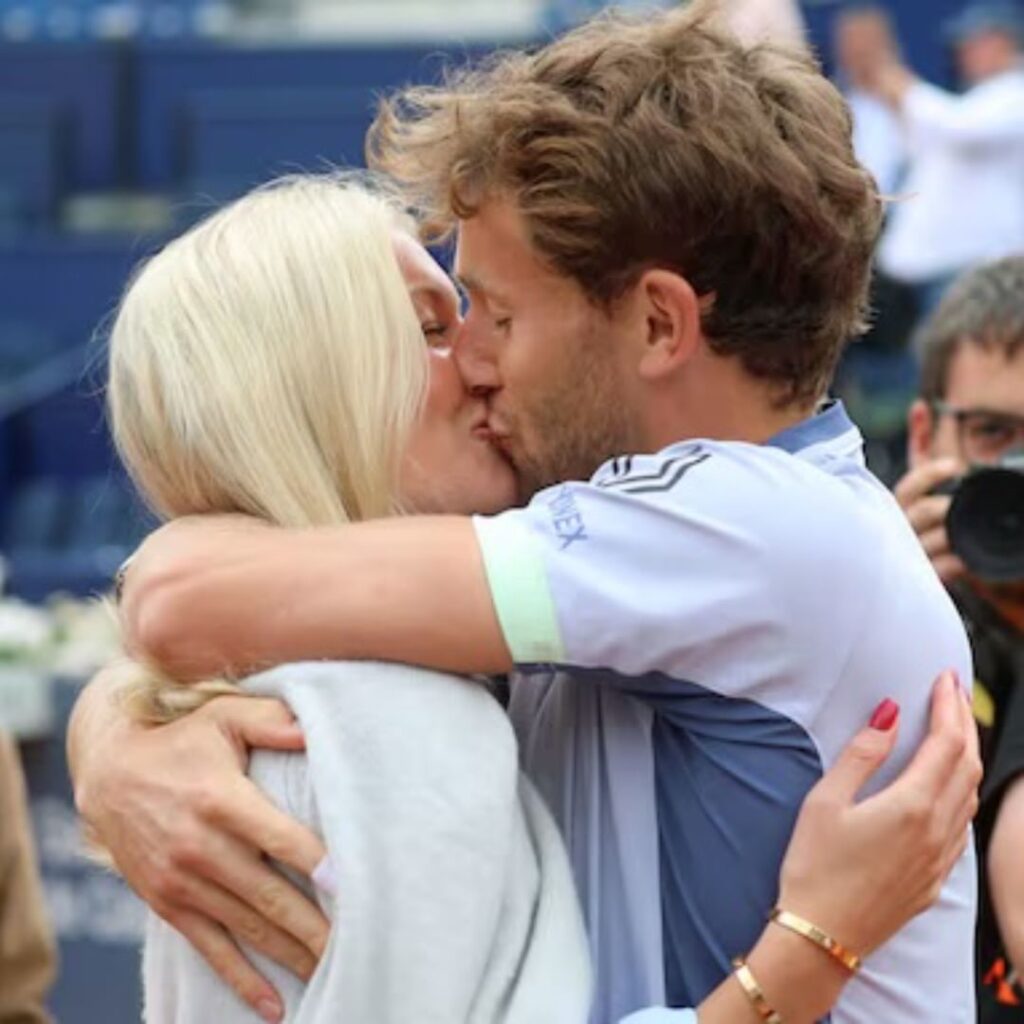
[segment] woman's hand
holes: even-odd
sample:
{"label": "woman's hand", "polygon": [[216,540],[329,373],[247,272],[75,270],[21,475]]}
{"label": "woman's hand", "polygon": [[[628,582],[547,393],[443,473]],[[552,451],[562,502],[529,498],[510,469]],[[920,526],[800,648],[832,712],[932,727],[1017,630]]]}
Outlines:
{"label": "woman's hand", "polygon": [[815,923],[850,950],[864,957],[937,900],[943,883],[969,841],[969,825],[978,807],[977,789],[982,775],[977,733],[967,699],[951,671],[940,676],[933,695],[930,731],[910,764],[891,786],[858,803],[855,796],[894,749],[897,726],[895,720],[888,729],[868,728],[859,733],[805,800],[782,868],[779,906]]}
{"label": "woman's hand", "polygon": [[[929,733],[901,777],[875,795],[856,803],[857,794],[893,751],[897,729],[895,705],[876,717],[876,727],[861,731],[806,798],[782,867],[779,905],[819,926],[852,952],[865,957],[936,900],[948,874],[969,841],[968,826],[976,810],[981,770],[976,730],[967,701],[952,673],[944,673],[935,685]],[[834,1006],[851,974],[835,959],[804,937],[769,923],[747,960],[769,1004],[789,1024],[809,1024],[822,1018]],[[761,1019],[735,979],[730,976],[699,1007],[699,1024],[754,1024]]]}
{"label": "woman's hand", "polygon": [[[308,980],[326,944],[329,927],[320,910],[263,859],[269,856],[309,876],[325,854],[320,840],[275,808],[244,774],[250,747],[303,750],[304,740],[286,707],[278,702],[247,697],[221,697],[173,724],[151,728],[111,718],[124,715],[120,708],[93,700],[91,723],[85,715],[72,722],[77,806],[91,833],[109,852],[119,872],[152,909],[185,936],[238,996],[268,1020],[279,1020],[283,1010],[277,993],[241,953],[236,942],[243,942]],[[89,689],[104,687],[100,678]]]}

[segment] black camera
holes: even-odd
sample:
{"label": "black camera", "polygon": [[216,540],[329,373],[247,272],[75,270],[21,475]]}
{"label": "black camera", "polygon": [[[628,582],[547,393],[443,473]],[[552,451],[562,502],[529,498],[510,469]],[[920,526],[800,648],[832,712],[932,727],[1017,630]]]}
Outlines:
{"label": "black camera", "polygon": [[939,490],[954,495],[946,522],[950,546],[972,573],[985,580],[995,582],[1024,581],[1024,452],[1013,452],[994,464],[976,467],[960,478]]}

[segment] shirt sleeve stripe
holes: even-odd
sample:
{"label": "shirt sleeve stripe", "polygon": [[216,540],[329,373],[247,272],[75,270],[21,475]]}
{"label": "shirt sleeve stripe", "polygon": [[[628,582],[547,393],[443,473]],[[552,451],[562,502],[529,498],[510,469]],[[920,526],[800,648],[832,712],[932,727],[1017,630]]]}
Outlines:
{"label": "shirt sleeve stripe", "polygon": [[523,524],[517,521],[514,511],[495,518],[473,517],[490,590],[501,628],[515,663],[521,665],[560,664],[565,662],[565,650],[540,546]]}

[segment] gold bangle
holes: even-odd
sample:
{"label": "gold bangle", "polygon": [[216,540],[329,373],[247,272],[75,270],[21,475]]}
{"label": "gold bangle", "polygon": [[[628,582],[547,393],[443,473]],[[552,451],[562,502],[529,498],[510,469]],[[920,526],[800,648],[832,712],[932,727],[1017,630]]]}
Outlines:
{"label": "gold bangle", "polygon": [[855,973],[861,965],[861,958],[847,949],[823,930],[804,919],[776,906],[770,914],[770,920],[776,924],[806,938],[830,955],[851,973]]}
{"label": "gold bangle", "polygon": [[782,1018],[768,1003],[760,986],[743,958],[736,958],[733,963],[735,969],[734,976],[760,1019],[767,1024],[784,1024]]}

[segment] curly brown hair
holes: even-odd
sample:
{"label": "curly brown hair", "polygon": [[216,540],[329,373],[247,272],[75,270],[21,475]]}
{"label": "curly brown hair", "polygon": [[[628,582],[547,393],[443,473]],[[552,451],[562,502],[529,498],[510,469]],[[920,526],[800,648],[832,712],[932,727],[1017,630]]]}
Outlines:
{"label": "curly brown hair", "polygon": [[704,316],[703,330],[716,352],[741,358],[748,372],[777,384],[779,404],[811,401],[825,391],[843,345],[864,327],[871,258],[881,218],[881,202],[873,181],[852,154],[850,113],[808,54],[766,44],[748,48],[715,24],[706,4],[696,2],[679,11],[639,20],[619,15],[603,15],[535,52],[500,53],[481,66],[458,69],[440,86],[411,88],[383,102],[368,138],[368,162],[394,178],[421,219],[427,240],[439,241],[495,194],[513,197],[537,251],[555,270],[574,279],[593,302],[608,306],[650,267],[671,268],[687,278],[700,295],[714,297]]}

